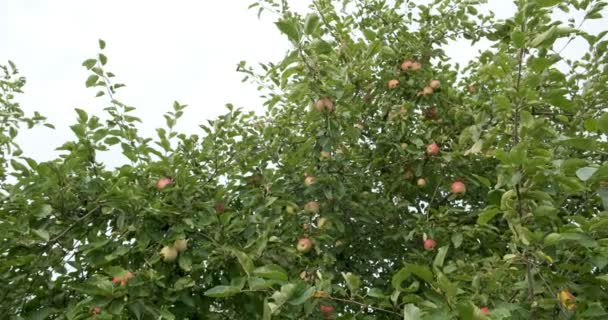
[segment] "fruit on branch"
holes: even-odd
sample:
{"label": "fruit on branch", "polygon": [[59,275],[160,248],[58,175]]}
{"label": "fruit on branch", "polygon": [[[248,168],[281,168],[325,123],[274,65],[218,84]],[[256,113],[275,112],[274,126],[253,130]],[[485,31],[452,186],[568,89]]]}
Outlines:
{"label": "fruit on branch", "polygon": [[314,201],[310,201],[305,204],[304,209],[307,212],[312,214],[316,214],[319,212],[320,206],[318,202]]}
{"label": "fruit on branch", "polygon": [[134,277],[134,275],[132,272],[128,271],[123,275],[121,276],[114,276],[112,280],[112,283],[115,284],[119,284],[122,286],[126,285],[126,284],[130,279]]}
{"label": "fruit on branch", "polygon": [[468,90],[470,94],[474,94],[476,92],[476,88],[475,85],[472,84],[468,86]]}
{"label": "fruit on branch", "polygon": [[422,96],[430,95],[434,92],[433,88],[429,86],[425,86],[422,90],[422,91],[417,94],[420,95],[424,95]]}
{"label": "fruit on branch", "polygon": [[441,83],[440,81],[435,79],[436,80],[431,80],[429,83],[429,87],[433,89],[438,89],[440,87]]}
{"label": "fruit on branch", "polygon": [[424,249],[428,251],[433,251],[436,246],[436,241],[432,239],[426,239],[425,241],[424,239],[423,245]]}
{"label": "fruit on branch", "polygon": [[102,311],[103,310],[99,307],[95,307],[91,309],[91,314],[94,315],[99,315]]}
{"label": "fruit on branch", "polygon": [[404,178],[407,180],[411,180],[414,176],[414,174],[412,170],[408,169],[407,169],[404,174]]}
{"label": "fruit on branch", "polygon": [[313,243],[311,239],[309,238],[300,238],[297,243],[296,248],[297,251],[301,253],[307,253],[311,251],[313,247]]}
{"label": "fruit on branch", "polygon": [[488,315],[490,313],[489,308],[484,306],[485,307],[481,307],[480,309],[480,313],[484,315]]}
{"label": "fruit on branch", "polygon": [[322,228],[327,225],[328,221],[328,219],[324,217],[320,217],[322,218],[319,218],[317,222],[317,226],[318,228]]}
{"label": "fruit on branch", "polygon": [[560,291],[557,295],[558,300],[559,300],[561,305],[566,309],[571,311],[576,309],[576,297],[566,289]]}
{"label": "fruit on branch", "polygon": [[326,318],[332,315],[335,310],[336,309],[332,306],[326,305],[320,305],[320,310],[321,312],[324,316]]}
{"label": "fruit on branch", "polygon": [[409,145],[406,143],[401,143],[400,145],[401,149],[405,150],[407,149]]}
{"label": "fruit on branch", "polygon": [[466,192],[466,188],[465,184],[461,181],[457,180],[459,181],[454,181],[451,186],[451,189],[452,193],[457,194],[463,194]]}
{"label": "fruit on branch", "polygon": [[327,160],[331,158],[331,153],[327,151],[321,151],[320,154],[320,158],[318,159],[323,160]]}
{"label": "fruit on branch", "polygon": [[224,202],[217,202],[214,207],[216,212],[216,213],[221,214],[225,212],[225,206]]}
{"label": "fruit on branch", "polygon": [[304,180],[304,184],[307,186],[310,186],[316,182],[316,178],[315,177],[311,175],[307,175]]}
{"label": "fruit on branch", "polygon": [[433,106],[426,109],[424,113],[426,118],[429,119],[436,119],[438,115],[438,111],[437,107]]}
{"label": "fruit on branch", "polygon": [[401,63],[400,68],[404,71],[408,71],[411,67],[413,63],[411,60],[406,60]]}
{"label": "fruit on branch", "polygon": [[289,214],[295,214],[297,210],[297,208],[293,206],[289,205],[287,206],[286,207],[286,212]]}
{"label": "fruit on branch", "polygon": [[299,275],[300,279],[306,282],[311,282],[315,280],[315,274],[312,272],[302,271]]}
{"label": "fruit on branch", "polygon": [[184,239],[178,239],[174,241],[174,243],[173,247],[180,253],[185,251],[188,247],[188,240]]}
{"label": "fruit on branch", "polygon": [[419,178],[417,181],[417,185],[420,187],[425,187],[427,183],[425,179],[423,178]]}
{"label": "fruit on branch", "polygon": [[159,179],[158,179],[155,185],[158,190],[162,190],[163,189],[169,185],[173,183],[173,181],[171,178],[167,177],[163,177]]}
{"label": "fruit on branch", "polygon": [[432,143],[427,146],[426,151],[429,156],[434,156],[438,154],[440,150],[437,144],[436,143]]}
{"label": "fruit on branch", "polygon": [[388,87],[389,89],[393,89],[397,87],[399,84],[400,83],[399,80],[395,79],[393,79],[388,81]]}
{"label": "fruit on branch", "polygon": [[417,62],[413,62],[411,65],[411,70],[414,71],[418,71],[422,69],[422,67],[421,63]]}
{"label": "fruit on branch", "polygon": [[178,251],[172,246],[165,246],[161,249],[160,254],[164,262],[172,262],[176,260],[178,253]]}
{"label": "fruit on branch", "polygon": [[325,97],[320,99],[315,102],[315,109],[319,112],[327,111],[329,112],[333,112],[334,110],[334,105],[332,101],[329,97]]}

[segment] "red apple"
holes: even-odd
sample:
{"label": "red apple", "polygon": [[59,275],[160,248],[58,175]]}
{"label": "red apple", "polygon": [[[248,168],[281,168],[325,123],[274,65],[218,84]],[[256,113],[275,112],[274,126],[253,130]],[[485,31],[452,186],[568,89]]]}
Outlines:
{"label": "red apple", "polygon": [[433,106],[434,107],[430,107],[425,110],[425,117],[428,119],[433,119],[437,118],[438,114],[438,112],[437,107]]}
{"label": "red apple", "polygon": [[225,212],[225,206],[224,202],[219,202],[217,203],[216,203],[214,207],[215,207],[216,213],[220,214]]}
{"label": "red apple", "polygon": [[319,212],[320,206],[318,202],[314,201],[309,201],[311,202],[307,202],[304,207],[304,210],[309,213],[315,214]]}
{"label": "red apple", "polygon": [[400,66],[403,71],[408,71],[412,66],[413,62],[409,60],[405,60],[407,61],[402,62]]}
{"label": "red apple", "polygon": [[298,240],[296,247],[297,251],[303,253],[307,253],[311,251],[312,250],[313,244],[312,240],[308,238],[302,238]]}
{"label": "red apple", "polygon": [[156,187],[158,190],[162,190],[163,189],[169,185],[173,183],[173,181],[171,178],[167,177],[163,177],[156,181]]}
{"label": "red apple", "polygon": [[433,144],[429,144],[426,149],[427,154],[431,156],[434,156],[438,154],[440,150],[437,144],[435,143],[431,143]]}
{"label": "red apple", "polygon": [[388,81],[388,87],[391,89],[396,88],[399,84],[400,83],[399,80],[395,79],[393,79]]}
{"label": "red apple", "polygon": [[335,309],[333,306],[324,305],[320,305],[320,310],[323,314],[328,315],[333,313]]}
{"label": "red apple", "polygon": [[466,192],[466,188],[465,184],[461,181],[456,181],[452,183],[451,188],[452,193],[457,194],[463,194]]}
{"label": "red apple", "polygon": [[436,241],[432,239],[428,239],[424,241],[423,245],[425,250],[430,251],[434,250],[434,249],[436,245]]}
{"label": "red apple", "polygon": [[433,89],[437,89],[439,88],[441,84],[439,80],[432,80],[431,82],[430,80],[429,87],[431,87]]}
{"label": "red apple", "polygon": [[411,66],[411,70],[416,71],[421,70],[422,66],[419,62],[413,62]]}
{"label": "red apple", "polygon": [[480,310],[481,314],[486,315],[488,315],[490,311],[489,312],[489,308],[484,306],[485,307],[481,307]]}
{"label": "red apple", "polygon": [[113,284],[117,284],[121,282],[122,281],[121,277],[115,276],[114,278],[113,276],[112,282]]}

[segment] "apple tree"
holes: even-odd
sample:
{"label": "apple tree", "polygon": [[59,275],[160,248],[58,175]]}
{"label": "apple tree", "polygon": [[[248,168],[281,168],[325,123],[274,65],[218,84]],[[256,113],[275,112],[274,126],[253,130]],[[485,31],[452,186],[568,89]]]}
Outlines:
{"label": "apple tree", "polygon": [[[200,126],[199,134],[182,134],[178,125],[187,105],[175,101],[156,137],[144,137],[138,130],[137,109],[120,99],[118,77],[107,69],[106,42],[99,40],[99,53],[82,64],[90,73],[85,83],[106,107],[103,114],[93,115],[77,108],[72,140],[57,145],[62,155],[51,161],[39,162],[22,153],[15,140],[22,126],[49,125],[39,113],[27,118],[17,101],[25,82],[12,63],[3,68],[0,90],[0,312],[7,319],[590,319],[608,318],[608,140],[608,50],[607,30],[596,34],[585,31],[587,21],[605,21],[606,0],[515,0],[516,14],[500,21],[478,0],[388,1],[314,0],[308,13],[292,12],[287,1],[261,0],[250,5],[260,14],[272,18],[291,45],[283,60],[252,65],[241,61],[239,69],[264,97],[265,113],[246,112],[229,104],[225,114]],[[450,40],[464,46],[482,42],[488,47],[466,66],[455,64],[444,51]],[[125,157],[125,165],[109,168],[96,157],[106,151]],[[572,43],[588,48],[574,59],[563,54]]]}

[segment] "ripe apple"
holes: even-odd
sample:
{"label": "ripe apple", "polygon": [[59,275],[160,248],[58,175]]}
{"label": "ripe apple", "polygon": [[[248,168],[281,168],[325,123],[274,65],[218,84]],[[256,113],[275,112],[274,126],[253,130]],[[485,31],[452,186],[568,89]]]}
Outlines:
{"label": "ripe apple", "polygon": [[408,71],[412,66],[413,62],[410,60],[405,60],[407,61],[403,61],[400,66],[403,71]]}
{"label": "ripe apple", "polygon": [[417,71],[421,70],[422,66],[419,62],[413,62],[411,65],[411,70],[416,71]]}
{"label": "ripe apple", "polygon": [[216,213],[221,214],[225,212],[225,206],[224,202],[217,202],[214,207],[216,211]]}
{"label": "ripe apple", "polygon": [[304,207],[304,210],[309,213],[316,214],[319,212],[320,206],[318,202],[314,201],[309,201],[311,202],[307,202]]}
{"label": "ripe apple", "polygon": [[178,253],[178,251],[172,246],[165,246],[161,249],[160,254],[164,262],[172,262],[176,260]]}
{"label": "ripe apple", "polygon": [[429,86],[425,86],[422,91],[422,95],[428,95],[432,94],[434,90],[433,89],[433,88]]}
{"label": "ripe apple", "polygon": [[488,307],[484,306],[485,307],[481,307],[480,310],[481,314],[486,315],[490,314],[488,313],[490,312]]}
{"label": "ripe apple", "polygon": [[437,118],[438,114],[438,110],[437,107],[433,106],[434,107],[430,107],[425,110],[425,117],[428,119],[433,119]]}
{"label": "ripe apple", "polygon": [[435,143],[431,143],[433,144],[429,144],[426,149],[427,154],[431,156],[434,156],[438,154],[440,150],[437,144]]}
{"label": "ripe apple", "polygon": [[433,89],[437,89],[439,88],[441,84],[439,80],[432,80],[431,82],[430,80],[429,87],[431,87]]}
{"label": "ripe apple", "polygon": [[326,111],[331,112],[334,110],[334,105],[332,101],[329,97],[325,97],[320,99],[315,102],[315,108],[318,112],[322,112],[326,110]]}
{"label": "ripe apple", "polygon": [[173,245],[176,250],[181,253],[182,252],[184,252],[188,247],[188,240],[186,239],[177,239],[176,241],[175,239],[174,245]]}
{"label": "ripe apple", "polygon": [[419,178],[417,181],[417,185],[420,187],[425,187],[427,183],[425,179],[423,178]]}
{"label": "ripe apple", "polygon": [[312,240],[308,238],[302,238],[298,240],[296,247],[297,251],[303,253],[307,253],[311,251],[312,250],[313,244]]}
{"label": "ripe apple", "polygon": [[114,276],[111,282],[114,284],[117,284],[122,282],[122,278],[117,276]]}
{"label": "ripe apple", "polygon": [[461,181],[454,181],[451,186],[451,189],[452,193],[457,194],[463,194],[466,192],[466,188],[465,184]]}
{"label": "ripe apple", "polygon": [[557,294],[557,297],[560,302],[564,308],[571,311],[576,309],[576,297],[566,289],[564,289]]}
{"label": "ripe apple", "polygon": [[332,306],[324,305],[320,305],[320,311],[326,316],[330,315],[334,312],[335,308]]}
{"label": "ripe apple", "polygon": [[307,176],[306,177],[304,181],[304,183],[306,186],[310,186],[316,182],[316,178],[313,176],[309,176],[311,175]]}
{"label": "ripe apple", "polygon": [[388,86],[391,90],[392,89],[396,88],[399,84],[400,83],[399,80],[395,79],[393,79],[388,81]]}
{"label": "ripe apple", "polygon": [[436,245],[436,241],[432,239],[427,239],[426,241],[425,239],[423,245],[425,250],[430,251],[434,250],[434,249]]}
{"label": "ripe apple", "polygon": [[162,190],[163,189],[169,185],[173,183],[173,181],[171,178],[167,177],[163,177],[156,181],[156,187],[158,190]]}
{"label": "ripe apple", "polygon": [[286,212],[289,214],[295,214],[297,210],[296,207],[289,205],[286,208]]}

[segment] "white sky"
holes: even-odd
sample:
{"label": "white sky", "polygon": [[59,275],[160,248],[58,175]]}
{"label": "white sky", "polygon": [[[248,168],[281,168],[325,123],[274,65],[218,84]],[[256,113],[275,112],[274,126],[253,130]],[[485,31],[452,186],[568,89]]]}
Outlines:
{"label": "white sky", "polygon": [[[107,41],[106,55],[110,58],[107,69],[116,74],[119,81],[128,85],[119,91],[118,99],[139,109],[136,114],[142,118],[141,132],[149,136],[155,136],[154,129],[164,125],[162,114],[169,110],[174,100],[189,106],[177,129],[189,133],[196,132],[198,124],[225,112],[224,106],[227,102],[250,110],[263,111],[261,101],[254,84],[240,82],[243,76],[235,71],[237,62],[245,59],[249,64],[280,60],[289,47],[286,38],[279,33],[273,23],[273,17],[266,13],[259,21],[255,10],[246,9],[254,0],[204,1],[196,0],[164,1],[146,0],[0,0],[0,63],[5,64],[9,59],[15,62],[23,75],[28,79],[24,94],[18,99],[27,112],[38,110],[58,128],[54,130],[43,128],[20,132],[19,140],[26,155],[40,161],[52,159],[57,153],[52,150],[74,136],[68,126],[74,123],[76,116],[73,110],[77,107],[85,110],[90,114],[100,114],[105,101],[93,98],[95,90],[85,88],[86,71],[80,62],[97,54],[97,39],[101,38]],[[481,47],[460,44],[447,46],[447,52],[457,61],[463,63],[473,58]],[[510,16],[514,11],[513,2],[505,0],[489,0],[488,8],[502,18]],[[299,11],[305,11],[311,0],[291,0],[292,6]],[[121,162],[116,154],[105,154],[102,159],[108,164],[117,164]],[[573,55],[582,50],[581,44],[574,43],[568,48]],[[599,31],[602,21],[593,21],[588,29]]]}

